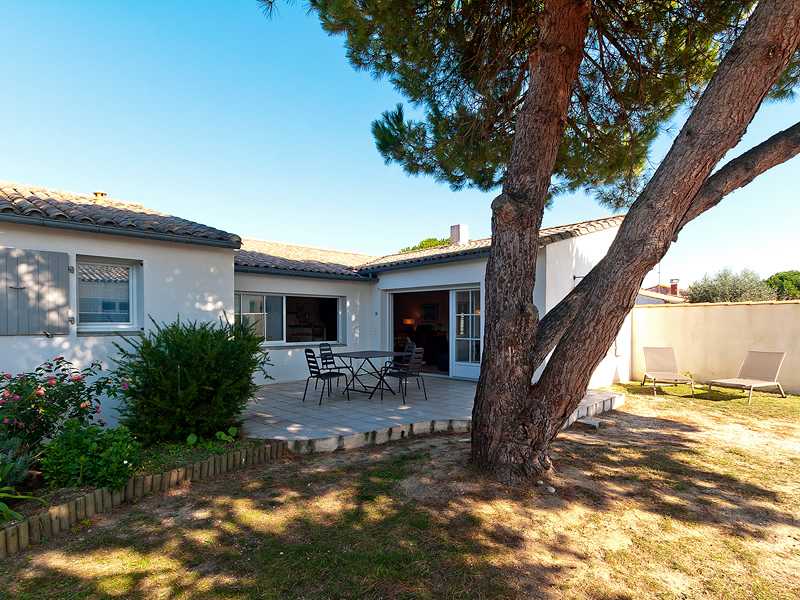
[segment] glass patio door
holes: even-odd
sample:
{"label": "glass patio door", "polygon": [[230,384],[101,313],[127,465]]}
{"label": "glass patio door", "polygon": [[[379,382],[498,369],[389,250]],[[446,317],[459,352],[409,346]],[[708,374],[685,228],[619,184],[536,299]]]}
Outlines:
{"label": "glass patio door", "polygon": [[481,297],[479,288],[451,290],[451,318],[451,329],[454,333],[453,362],[451,376],[477,379],[480,372],[480,365],[482,341],[481,318]]}

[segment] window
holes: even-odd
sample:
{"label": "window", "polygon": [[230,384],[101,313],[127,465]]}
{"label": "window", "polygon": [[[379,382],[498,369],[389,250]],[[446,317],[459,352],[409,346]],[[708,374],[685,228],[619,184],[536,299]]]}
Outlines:
{"label": "window", "polygon": [[455,300],[456,307],[455,358],[456,362],[469,363],[480,363],[481,328],[480,319],[480,289],[472,290],[457,290]]}
{"label": "window", "polygon": [[99,330],[135,328],[138,321],[136,310],[140,265],[128,262],[98,259],[77,258],[78,327],[84,330]]}
{"label": "window", "polygon": [[251,325],[260,336],[267,342],[303,343],[316,342],[339,342],[341,329],[340,298],[332,297],[290,296],[246,293],[235,293],[235,306],[236,320]]}

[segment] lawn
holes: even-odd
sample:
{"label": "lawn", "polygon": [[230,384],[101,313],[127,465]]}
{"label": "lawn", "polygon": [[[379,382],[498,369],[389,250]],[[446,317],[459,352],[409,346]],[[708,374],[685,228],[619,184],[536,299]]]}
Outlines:
{"label": "lawn", "polygon": [[543,484],[509,490],[479,475],[467,466],[468,444],[463,435],[442,435],[357,451],[285,461],[175,491],[165,497],[151,498],[83,525],[72,538],[42,546],[0,564],[1,598],[393,598],[571,598],[617,600],[629,598],[799,598],[800,586],[800,398],[756,394],[750,407],[738,392],[690,395],[688,388],[670,387],[653,399],[652,390],[630,384],[624,410],[604,416],[605,426],[598,432],[572,428],[561,436],[553,448],[556,473]]}

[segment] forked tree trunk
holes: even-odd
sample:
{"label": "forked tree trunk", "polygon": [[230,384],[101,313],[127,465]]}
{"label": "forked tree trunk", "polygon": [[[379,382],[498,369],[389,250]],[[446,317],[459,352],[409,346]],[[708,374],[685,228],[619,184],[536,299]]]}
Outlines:
{"label": "forked tree trunk", "polygon": [[[473,417],[473,460],[507,482],[524,479],[549,468],[548,446],[585,393],[591,375],[617,334],[634,301],[645,275],[657,264],[693,211],[692,204],[715,165],[739,140],[770,87],[784,69],[800,41],[800,0],[762,0],[723,62],[662,163],[629,212],[607,254],[580,286],[572,304],[564,303],[569,320],[539,381],[531,386],[531,376],[542,356],[542,344],[536,345],[536,316],[532,306],[533,272],[536,240],[523,227],[509,227],[496,208],[493,217],[493,244],[487,269],[486,346]],[[526,142],[536,144],[527,154],[534,154],[542,140],[549,149],[550,138],[527,138]],[[514,253],[520,246],[528,274],[516,263]],[[531,316],[527,320],[519,316],[522,305]],[[546,338],[557,328],[547,324]],[[512,160],[508,171],[521,167]],[[517,137],[526,123],[519,121]]]}
{"label": "forked tree trunk", "polygon": [[485,278],[486,296],[483,360],[473,413],[472,458],[480,466],[494,470],[505,465],[536,464],[537,469],[548,467],[547,456],[532,455],[527,432],[518,430],[518,413],[525,409],[533,370],[532,354],[539,316],[533,302],[533,293],[540,226],[552,173],[563,134],[569,101],[582,56],[589,18],[589,1],[552,0],[545,3],[539,43],[531,55],[529,91],[517,121],[517,129],[502,191],[492,204],[492,245]]}

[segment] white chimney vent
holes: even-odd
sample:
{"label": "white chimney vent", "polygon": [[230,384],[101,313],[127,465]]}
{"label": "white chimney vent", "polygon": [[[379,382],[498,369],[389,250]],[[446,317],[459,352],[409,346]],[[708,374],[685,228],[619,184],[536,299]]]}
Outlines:
{"label": "white chimney vent", "polygon": [[456,224],[450,226],[450,244],[458,245],[467,243],[469,240],[469,232],[467,224]]}

